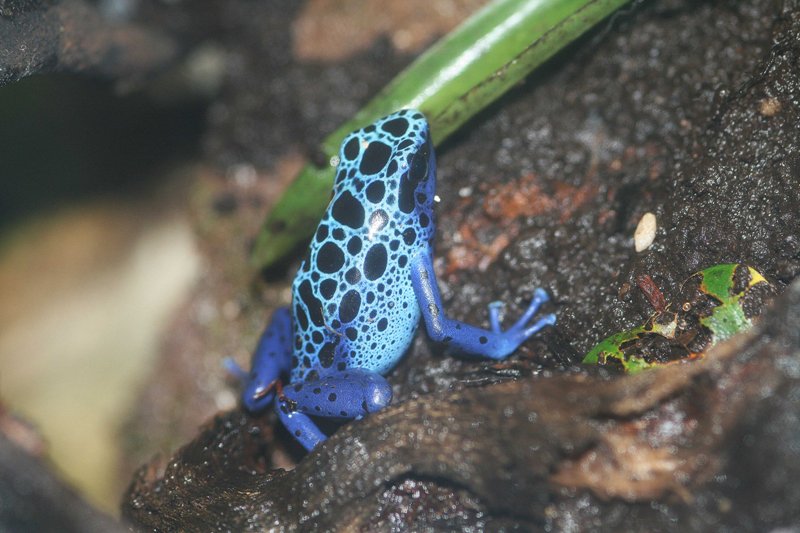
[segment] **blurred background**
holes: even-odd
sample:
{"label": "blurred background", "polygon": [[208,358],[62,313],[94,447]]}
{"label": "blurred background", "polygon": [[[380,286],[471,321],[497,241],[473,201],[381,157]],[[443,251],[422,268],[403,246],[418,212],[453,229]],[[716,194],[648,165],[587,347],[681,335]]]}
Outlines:
{"label": "blurred background", "polygon": [[186,164],[196,155],[205,112],[202,103],[162,104],[139,93],[120,96],[111,84],[76,76],[50,75],[31,78],[0,88],[0,354],[0,394],[5,405],[35,425],[59,471],[105,509],[116,512],[119,494],[120,429],[157,354],[161,334],[199,273],[199,260],[186,215]]}

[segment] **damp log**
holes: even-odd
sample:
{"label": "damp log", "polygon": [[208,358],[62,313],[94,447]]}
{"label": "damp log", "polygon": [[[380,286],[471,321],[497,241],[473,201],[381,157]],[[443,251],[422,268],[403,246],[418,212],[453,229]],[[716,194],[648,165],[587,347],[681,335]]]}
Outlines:
{"label": "damp log", "polygon": [[[412,480],[429,480],[440,489],[468,492],[458,500],[463,506],[472,497],[487,517],[509,517],[525,527],[553,519],[552,503],[581,491],[602,510],[611,504],[640,504],[659,499],[679,513],[690,513],[697,503],[696,496],[721,476],[743,476],[742,467],[742,435],[751,435],[749,447],[763,450],[746,463],[757,463],[764,487],[751,495],[750,510],[781,493],[787,501],[780,518],[798,520],[798,488],[790,481],[800,475],[800,419],[787,414],[800,412],[800,286],[797,281],[764,318],[760,328],[716,347],[705,360],[614,379],[579,376],[527,379],[421,397],[348,425],[291,470],[260,471],[258,464],[265,427],[237,411],[218,416],[193,443],[182,449],[161,472],[157,463],[141,469],[124,501],[124,517],[142,529],[261,529],[282,525],[287,529],[341,530],[379,526],[383,508],[394,504],[380,499],[386,488]],[[738,495],[730,479],[715,491],[729,489],[728,500],[735,501]],[[759,440],[777,432],[785,440]]]}

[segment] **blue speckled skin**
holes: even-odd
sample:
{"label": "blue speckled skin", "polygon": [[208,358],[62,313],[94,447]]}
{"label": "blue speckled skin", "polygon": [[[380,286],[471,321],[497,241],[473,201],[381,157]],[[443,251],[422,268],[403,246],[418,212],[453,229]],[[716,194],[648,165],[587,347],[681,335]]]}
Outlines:
{"label": "blue speckled skin", "polygon": [[[548,295],[538,288],[527,311],[509,330],[501,332],[498,301],[489,306],[491,330],[474,327],[445,317],[432,263],[432,244],[434,233],[435,158],[426,119],[419,111],[401,110],[347,136],[342,144],[332,198],[293,284],[291,313],[285,308],[277,310],[254,354],[250,373],[232,368],[246,382],[242,400],[247,410],[258,411],[269,405],[278,389],[277,413],[286,427],[308,451],[326,438],[308,415],[338,419],[357,419],[388,406],[393,393],[383,376],[399,361],[411,342],[422,315],[431,339],[447,344],[461,353],[498,359],[504,358],[543,327],[556,323],[554,314],[528,324]],[[280,378],[289,373],[289,385],[280,392]]]}

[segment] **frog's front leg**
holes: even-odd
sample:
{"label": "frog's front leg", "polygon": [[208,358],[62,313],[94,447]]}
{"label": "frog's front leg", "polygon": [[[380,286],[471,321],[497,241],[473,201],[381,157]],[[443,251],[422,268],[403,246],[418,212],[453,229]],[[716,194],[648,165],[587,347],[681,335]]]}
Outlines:
{"label": "frog's front leg", "polygon": [[440,293],[433,266],[431,249],[427,248],[416,255],[411,262],[411,277],[413,286],[429,336],[435,341],[444,343],[466,354],[477,355],[499,360],[505,358],[513,352],[519,345],[546,326],[555,324],[556,318],[554,314],[546,314],[529,326],[529,321],[533,318],[542,304],[548,300],[548,294],[542,289],[535,290],[533,300],[524,314],[512,327],[505,331],[501,331],[499,320],[499,308],[503,305],[497,301],[489,305],[489,311],[492,331],[469,325],[449,318],[445,316]]}
{"label": "frog's front leg", "polygon": [[257,347],[252,357],[250,372],[243,370],[231,359],[226,359],[224,363],[229,372],[241,380],[243,384],[242,401],[247,410],[251,412],[261,411],[271,403],[274,397],[276,387],[281,377],[289,371],[291,365],[292,347],[292,318],[289,309],[284,306],[276,309],[269,324],[262,334]]}
{"label": "frog's front leg", "polygon": [[307,450],[311,450],[320,442],[326,439],[325,434],[320,431],[309,415],[340,420],[359,419],[366,415],[380,410],[390,403],[392,396],[392,390],[385,378],[378,373],[360,368],[351,368],[345,370],[326,373],[318,378],[290,385],[284,388],[276,403],[276,411],[283,424]]}

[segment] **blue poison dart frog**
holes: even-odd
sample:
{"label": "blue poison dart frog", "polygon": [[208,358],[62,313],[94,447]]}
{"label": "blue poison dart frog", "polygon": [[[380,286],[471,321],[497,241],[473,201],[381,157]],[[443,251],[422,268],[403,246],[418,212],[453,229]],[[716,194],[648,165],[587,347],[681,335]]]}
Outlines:
{"label": "blue poison dart frog", "polygon": [[[446,317],[433,267],[435,159],[426,118],[416,110],[401,110],[347,136],[341,146],[332,199],[316,231],[292,287],[292,308],[278,308],[258,344],[249,374],[228,360],[228,368],[244,382],[243,405],[251,412],[261,411],[276,398],[276,411],[283,424],[308,451],[327,438],[311,417],[340,420],[359,419],[389,405],[393,391],[384,376],[393,368],[410,345],[421,317],[431,338],[460,353],[499,360],[508,357],[522,342],[557,320],[552,313],[531,322],[548,294],[538,288],[527,310],[509,330],[501,331],[499,315],[502,304],[496,301],[488,306],[491,329],[482,329]],[[280,380],[287,375],[289,380],[285,388]]]}

